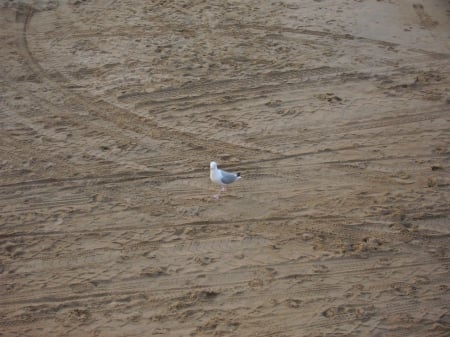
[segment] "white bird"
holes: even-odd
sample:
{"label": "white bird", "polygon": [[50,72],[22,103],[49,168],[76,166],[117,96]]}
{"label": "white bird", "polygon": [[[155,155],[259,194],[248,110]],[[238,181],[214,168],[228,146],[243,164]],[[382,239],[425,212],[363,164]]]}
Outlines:
{"label": "white bird", "polygon": [[210,164],[210,178],[212,182],[221,185],[222,187],[218,194],[213,196],[216,200],[220,198],[220,192],[225,192],[226,190],[226,185],[228,185],[242,178],[239,172],[237,173],[232,173],[219,169],[218,170],[217,163],[213,161]]}

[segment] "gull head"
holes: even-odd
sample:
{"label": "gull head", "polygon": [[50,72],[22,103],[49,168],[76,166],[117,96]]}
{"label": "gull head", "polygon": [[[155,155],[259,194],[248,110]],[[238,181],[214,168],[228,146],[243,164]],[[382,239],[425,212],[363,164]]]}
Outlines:
{"label": "gull head", "polygon": [[210,169],[213,170],[217,169],[217,163],[213,161],[210,163]]}

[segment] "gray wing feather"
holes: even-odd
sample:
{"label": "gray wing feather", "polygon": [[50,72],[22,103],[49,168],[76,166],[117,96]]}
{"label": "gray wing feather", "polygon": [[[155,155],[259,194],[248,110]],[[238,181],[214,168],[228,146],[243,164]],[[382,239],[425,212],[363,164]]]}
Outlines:
{"label": "gray wing feather", "polygon": [[237,175],[233,173],[230,173],[225,171],[221,171],[222,176],[221,178],[221,182],[224,184],[229,184],[233,182],[237,179]]}

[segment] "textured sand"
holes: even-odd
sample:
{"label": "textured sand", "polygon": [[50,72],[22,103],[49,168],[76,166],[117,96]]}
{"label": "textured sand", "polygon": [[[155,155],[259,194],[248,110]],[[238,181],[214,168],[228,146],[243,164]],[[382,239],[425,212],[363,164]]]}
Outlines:
{"label": "textured sand", "polygon": [[[0,2],[0,336],[448,336],[450,325],[450,79],[450,3],[446,0],[425,0],[181,1],[13,1]],[[243,177],[217,202],[211,196],[219,190],[209,182],[209,163],[212,159],[228,170],[241,172]]]}

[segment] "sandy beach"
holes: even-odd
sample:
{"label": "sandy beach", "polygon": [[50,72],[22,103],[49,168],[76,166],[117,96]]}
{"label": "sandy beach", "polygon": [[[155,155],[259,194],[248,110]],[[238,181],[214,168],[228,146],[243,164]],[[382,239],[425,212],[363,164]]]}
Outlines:
{"label": "sandy beach", "polygon": [[[102,337],[183,336],[421,337],[448,336],[450,323],[450,1],[446,0],[290,0],[272,1],[196,0],[152,1],[14,0],[0,2],[0,336],[98,336]],[[209,180],[209,162],[215,160],[221,168],[243,175],[217,201],[212,197],[220,189]]]}

